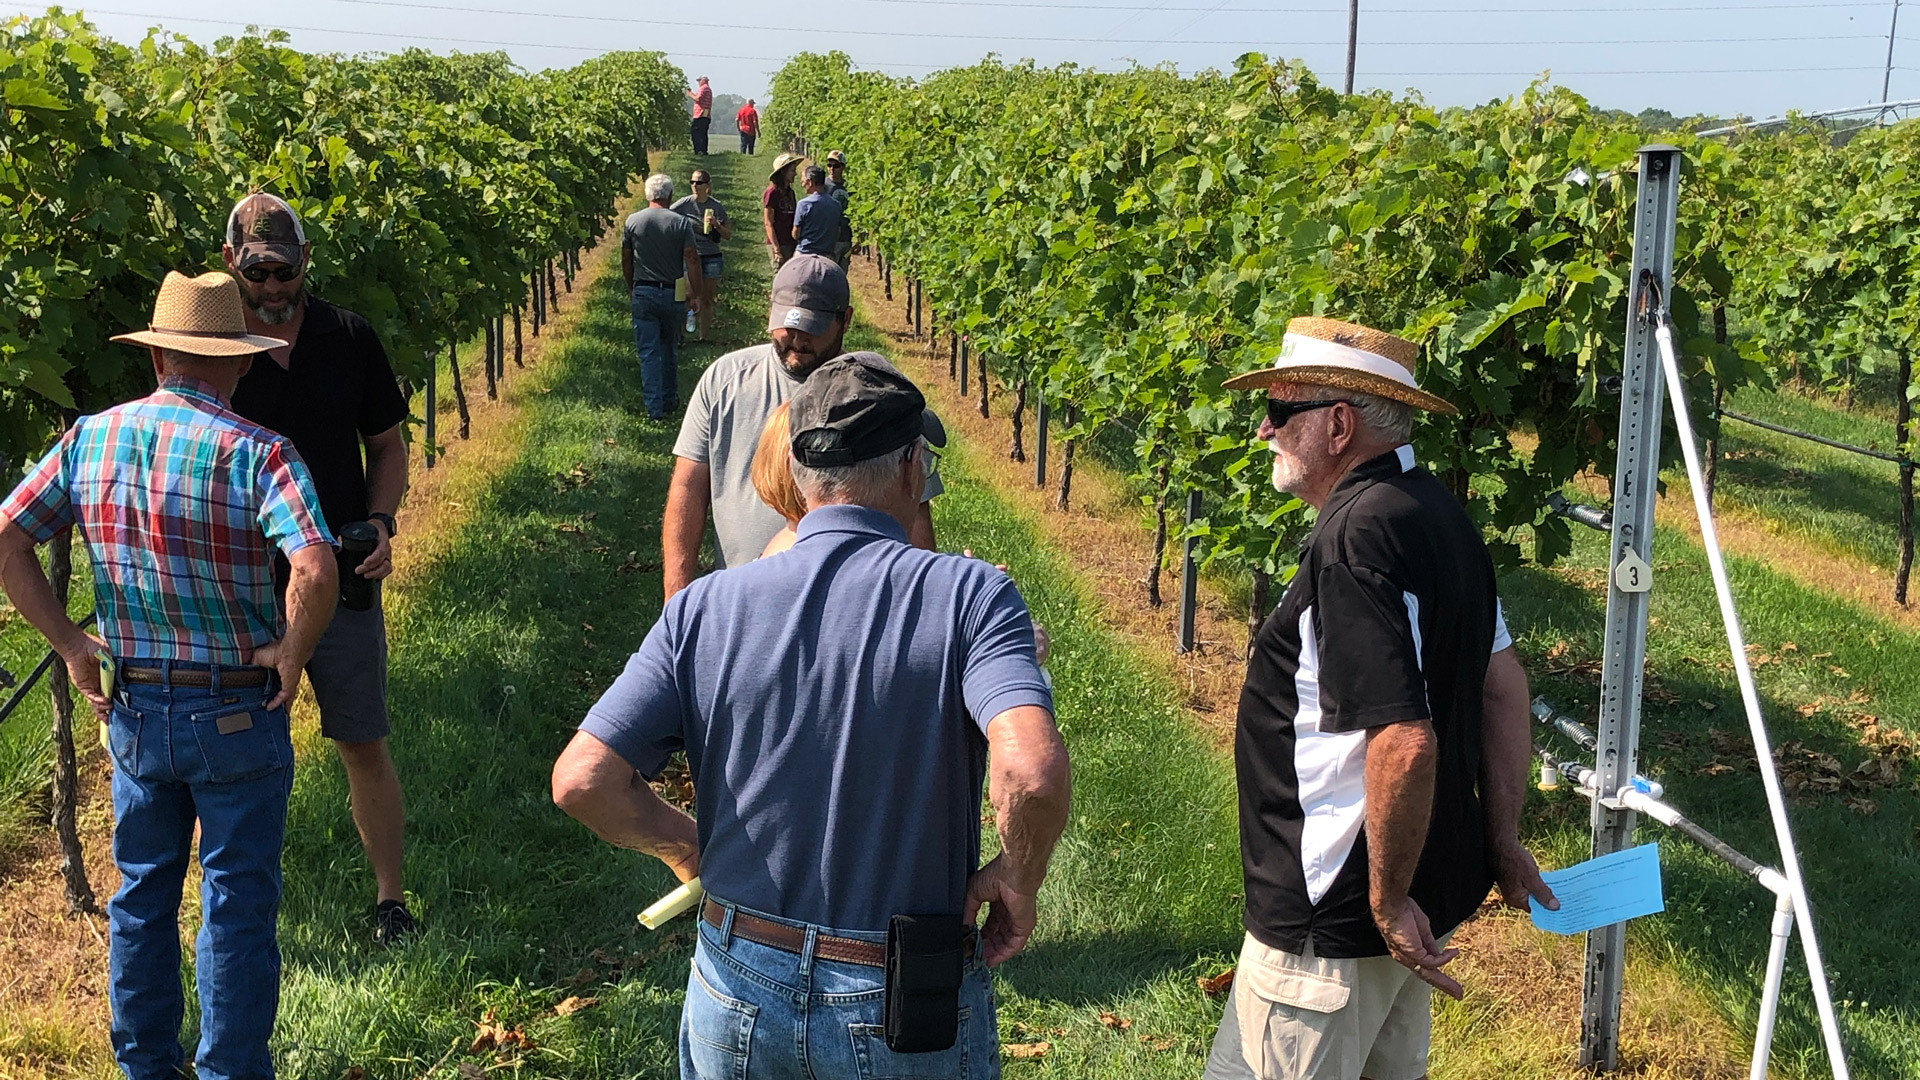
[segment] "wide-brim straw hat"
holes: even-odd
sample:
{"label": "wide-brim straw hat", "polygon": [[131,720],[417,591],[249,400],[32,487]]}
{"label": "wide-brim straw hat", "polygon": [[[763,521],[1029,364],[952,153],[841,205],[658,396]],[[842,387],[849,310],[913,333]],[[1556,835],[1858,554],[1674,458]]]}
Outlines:
{"label": "wide-brim straw hat", "polygon": [[804,156],[793,152],[782,152],[775,159],[768,175],[771,182],[785,167],[804,161]]}
{"label": "wide-brim straw hat", "polygon": [[1449,414],[1459,411],[1451,402],[1418,388],[1414,371],[1420,347],[1404,338],[1355,324],[1321,317],[1296,317],[1289,321],[1281,349],[1270,366],[1231,377],[1222,385],[1229,390],[1260,389],[1290,383],[1332,387],[1388,398],[1425,411]]}
{"label": "wide-brim straw hat", "polygon": [[286,346],[285,340],[248,333],[241,296],[236,282],[226,272],[210,272],[191,278],[170,270],[161,284],[149,329],[113,336],[112,341],[164,348],[188,354],[207,356],[241,356]]}

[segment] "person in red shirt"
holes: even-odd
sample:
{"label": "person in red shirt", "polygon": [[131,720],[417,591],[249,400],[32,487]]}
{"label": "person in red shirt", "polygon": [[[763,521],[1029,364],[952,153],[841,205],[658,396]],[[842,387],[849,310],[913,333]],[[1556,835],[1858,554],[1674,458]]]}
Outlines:
{"label": "person in red shirt", "polygon": [[791,187],[795,167],[805,159],[799,154],[785,152],[776,157],[768,186],[762,194],[763,224],[773,268],[776,270],[795,254],[796,240],[792,235],[797,203]]}
{"label": "person in red shirt", "polygon": [[697,89],[686,90],[686,95],[693,103],[690,137],[694,154],[708,155],[708,133],[712,119],[713,96],[707,76],[697,78]]}
{"label": "person in red shirt", "polygon": [[740,152],[747,155],[754,155],[759,125],[759,118],[754,99],[748,99],[747,103],[736,112],[736,126],[740,136]]}

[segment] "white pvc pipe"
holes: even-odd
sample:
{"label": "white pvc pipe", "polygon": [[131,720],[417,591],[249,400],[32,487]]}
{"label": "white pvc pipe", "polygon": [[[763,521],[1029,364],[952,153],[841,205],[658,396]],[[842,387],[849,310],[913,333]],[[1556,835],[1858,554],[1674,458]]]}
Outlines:
{"label": "white pvc pipe", "polygon": [[1759,766],[1760,773],[1801,939],[1834,1080],[1851,1080],[1813,923],[1810,905],[1789,824],[1785,802],[1729,582],[1705,485],[1670,327],[1662,317],[1655,331],[1702,537]]}
{"label": "white pvc pipe", "polygon": [[1755,1037],[1755,1046],[1750,1069],[1750,1080],[1765,1080],[1783,980],[1789,939],[1794,926],[1794,907],[1789,895],[1782,893],[1777,896],[1771,927],[1771,940]]}

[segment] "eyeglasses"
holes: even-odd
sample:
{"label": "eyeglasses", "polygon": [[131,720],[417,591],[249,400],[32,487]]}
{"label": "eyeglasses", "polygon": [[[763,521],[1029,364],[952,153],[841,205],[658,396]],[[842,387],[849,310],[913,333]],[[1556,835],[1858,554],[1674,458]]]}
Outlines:
{"label": "eyeglasses", "polygon": [[265,283],[269,278],[282,283],[292,282],[304,273],[305,266],[284,266],[272,270],[256,265],[239,271],[246,280],[256,283]]}
{"label": "eyeglasses", "polygon": [[1304,401],[1294,401],[1268,398],[1266,404],[1266,414],[1268,422],[1275,430],[1284,428],[1290,418],[1297,414],[1346,402],[1340,399],[1335,399]]}
{"label": "eyeglasses", "polygon": [[694,186],[710,186],[710,180],[694,179],[690,182]]}

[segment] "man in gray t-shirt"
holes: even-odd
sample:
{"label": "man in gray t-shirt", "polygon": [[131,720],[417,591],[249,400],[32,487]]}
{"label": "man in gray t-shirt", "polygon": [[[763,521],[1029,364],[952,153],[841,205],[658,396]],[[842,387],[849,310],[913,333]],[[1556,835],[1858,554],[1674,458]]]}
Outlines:
{"label": "man in gray t-shirt", "polygon": [[684,274],[693,290],[701,286],[701,265],[690,220],[668,208],[673,198],[673,181],[665,174],[653,174],[644,182],[649,205],[627,218],[622,231],[622,271],[629,290],[632,322],[641,368],[644,401],[650,419],[663,420],[678,407],[676,347],[685,308],[675,296],[675,282]]}
{"label": "man in gray t-shirt", "polygon": [[[781,515],[761,501],[751,481],[751,461],[766,421],[820,364],[841,354],[843,337],[852,316],[845,272],[825,256],[796,256],[781,267],[773,283],[769,327],[772,342],[720,356],[703,374],[688,405],[673,453],[677,458],[668,494],[662,532],[665,596],[672,597],[698,575],[698,554],[710,509],[717,541],[716,570],[753,561],[786,523]],[[926,501],[941,491],[939,476],[930,475],[918,518],[911,525],[910,542],[931,551],[935,533]]]}

